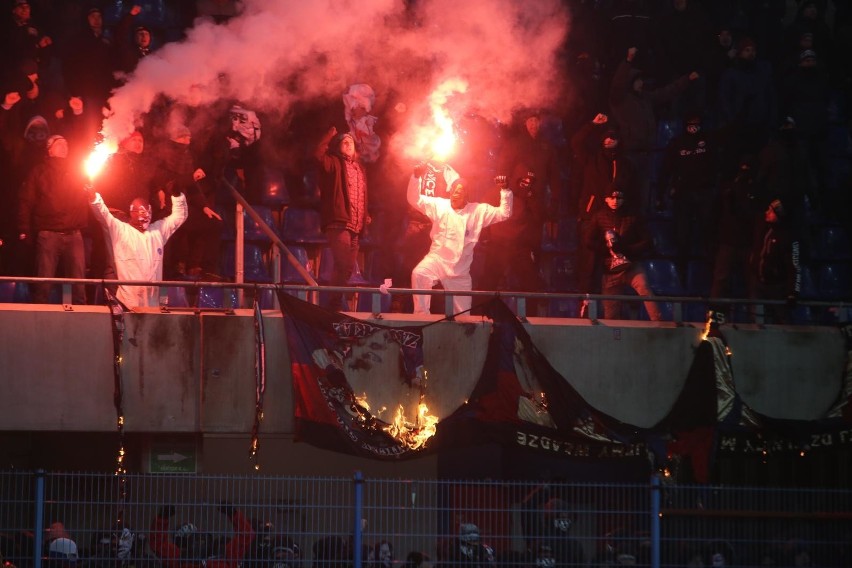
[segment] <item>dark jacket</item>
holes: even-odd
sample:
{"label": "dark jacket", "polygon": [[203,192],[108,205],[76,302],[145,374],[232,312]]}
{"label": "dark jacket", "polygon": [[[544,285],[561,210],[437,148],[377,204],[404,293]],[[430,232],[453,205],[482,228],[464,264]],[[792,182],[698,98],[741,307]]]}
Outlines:
{"label": "dark jacket", "polygon": [[[347,188],[346,167],[345,158],[336,151],[329,148],[332,136],[326,134],[317,146],[314,155],[319,165],[318,176],[321,198],[320,207],[321,223],[323,230],[332,224],[343,226],[352,222],[353,209]],[[367,187],[366,174],[363,167],[359,166],[365,178],[365,189],[363,213],[365,220],[368,215],[366,211],[367,197]],[[366,223],[361,223],[362,227]]]}
{"label": "dark jacket", "polygon": [[611,256],[607,245],[605,232],[612,229],[617,234],[619,245],[616,252],[625,255],[629,260],[634,261],[644,257],[652,248],[652,241],[643,218],[623,206],[614,211],[608,207],[604,207],[597,211],[592,218],[593,227],[587,236],[586,248],[600,252],[604,261],[604,269],[609,272],[609,260]]}
{"label": "dark jacket", "polygon": [[79,230],[87,227],[88,201],[84,188],[83,175],[64,158],[49,158],[44,162],[36,166],[27,178],[22,188],[18,213],[18,227],[19,233],[30,235],[42,230],[57,231]]}
{"label": "dark jacket", "polygon": [[614,157],[606,154],[601,146],[602,136],[601,129],[593,123],[587,123],[572,137],[571,146],[574,159],[580,170],[579,187],[574,189],[577,199],[578,213],[580,218],[588,218],[604,205],[604,197],[615,186],[629,196],[633,193],[635,179],[633,167],[630,162],[617,152]]}
{"label": "dark jacket", "polygon": [[751,253],[750,262],[753,273],[753,295],[773,299],[781,299],[791,296],[798,296],[801,290],[800,243],[787,223],[782,221],[775,223],[763,223],[756,234]]}
{"label": "dark jacket", "polygon": [[633,90],[633,81],[642,73],[626,60],[622,60],[613,77],[610,88],[610,105],[620,131],[623,148],[629,151],[651,151],[656,144],[657,128],[654,104],[670,101],[686,89],[689,81],[688,76],[682,76],[671,83],[656,89],[644,89],[638,93]]}

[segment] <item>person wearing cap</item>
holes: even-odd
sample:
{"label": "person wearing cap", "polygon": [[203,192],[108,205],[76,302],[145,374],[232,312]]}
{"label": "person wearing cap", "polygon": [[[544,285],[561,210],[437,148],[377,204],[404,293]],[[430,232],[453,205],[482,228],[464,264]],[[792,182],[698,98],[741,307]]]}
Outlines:
{"label": "person wearing cap", "polygon": [[[613,129],[606,114],[598,113],[594,118],[579,129],[571,139],[571,146],[573,160],[580,172],[581,185],[576,191],[578,218],[578,234],[580,242],[585,242],[590,238],[593,227],[591,221],[596,212],[606,206],[604,199],[613,184],[627,192],[633,192],[635,185],[635,174],[632,163],[623,156],[619,133]],[[596,250],[581,246],[577,249],[576,272],[578,276],[577,288],[579,292],[592,293],[599,291],[599,281],[594,278],[595,270],[598,263]]]}
{"label": "person wearing cap", "polygon": [[130,73],[134,71],[142,59],[150,55],[152,48],[152,37],[151,30],[143,25],[134,25],[134,20],[142,11],[141,5],[133,4],[130,9],[119,21],[115,28],[115,37],[118,50],[117,56],[118,60],[117,68],[126,73]]}
{"label": "person wearing cap", "polygon": [[[64,136],[54,135],[47,139],[46,145],[48,158],[33,169],[22,186],[18,210],[19,241],[33,240],[35,244],[36,264],[36,276],[46,278],[57,277],[58,265],[62,263],[62,275],[66,278],[85,278],[85,262],[83,232],[87,226],[87,212],[86,199],[82,189],[84,185],[83,175],[68,163],[69,146]],[[47,303],[50,285],[37,284],[32,295],[34,303]],[[72,288],[72,303],[77,304],[87,303],[83,284],[74,284]]]}
{"label": "person wearing cap", "polygon": [[[411,273],[412,288],[429,290],[440,281],[446,291],[472,290],[470,270],[475,248],[483,229],[488,226],[511,218],[513,210],[513,195],[505,176],[497,176],[494,181],[500,192],[500,205],[496,207],[486,203],[468,202],[468,181],[461,177],[451,182],[449,199],[422,195],[420,179],[424,172],[424,166],[418,165],[414,169],[408,185],[407,200],[410,205],[427,216],[432,222],[430,233],[431,245],[429,251]],[[431,295],[413,295],[414,314],[430,314]],[[461,313],[470,310],[472,301],[470,296],[453,295],[454,313]]]}
{"label": "person wearing cap", "polygon": [[[91,208],[95,216],[108,232],[111,245],[117,278],[126,281],[161,281],[163,277],[163,252],[165,244],[174,233],[186,220],[188,215],[186,197],[173,185],[171,200],[171,213],[164,218],[151,223],[152,209],[147,197],[139,196],[129,204],[129,222],[119,221],[109,209],[99,193],[95,193],[90,203]],[[139,286],[123,285],[118,287],[116,296],[127,308],[159,306],[159,289],[155,286]]]}
{"label": "person wearing cap", "polygon": [[769,203],[764,213],[764,221],[756,233],[750,257],[751,276],[750,281],[750,298],[757,299],[786,300],[788,304],[766,306],[766,323],[782,324],[789,321],[791,307],[797,300],[801,291],[801,265],[799,240],[792,229],[787,208],[781,200],[776,198]]}
{"label": "person wearing cap", "polygon": [[52,40],[50,36],[44,34],[37,22],[33,22],[30,3],[26,0],[13,0],[8,3],[10,16],[0,30],[0,69],[14,69],[21,61],[30,60],[36,62],[41,69],[46,69],[50,62]]}
{"label": "person wearing cap", "polygon": [[[346,286],[354,271],[359,251],[359,239],[371,220],[368,211],[368,183],[365,170],[356,151],[356,141],[349,132],[338,136],[336,127],[331,127],[316,147],[314,156],[319,166],[318,184],[320,189],[320,208],[321,224],[330,248],[334,265],[329,286]],[[338,292],[330,295],[329,306],[332,310],[341,310],[343,306],[343,294]],[[352,294],[346,294],[347,303],[351,298]]]}
{"label": "person wearing cap", "polygon": [[[616,186],[612,186],[610,192],[605,198],[606,207],[598,211],[592,219],[592,229],[587,235],[583,246],[598,252],[603,271],[602,295],[622,295],[626,288],[632,288],[640,297],[650,297],[654,295],[648,283],[648,279],[639,261],[651,248],[652,242],[644,221],[643,217],[625,204],[625,193]],[[617,300],[603,300],[604,319],[621,319],[621,302]],[[647,300],[644,304],[650,321],[662,321],[662,314],[656,302]]]}
{"label": "person wearing cap", "polygon": [[480,530],[476,523],[464,522],[459,525],[458,533],[455,538],[442,539],[438,544],[438,568],[449,568],[462,566],[474,568],[492,568],[495,564],[495,554],[493,548],[482,541]]}
{"label": "person wearing cap", "polygon": [[113,87],[117,86],[113,74],[116,69],[115,52],[111,40],[105,32],[102,11],[97,7],[90,7],[85,12],[85,22],[80,31],[70,39],[68,44],[63,51],[62,72],[66,87],[70,94],[82,98],[87,108],[102,109]]}
{"label": "person wearing cap", "polygon": [[661,209],[667,198],[671,199],[673,207],[677,250],[676,262],[680,275],[685,275],[689,260],[693,254],[703,257],[709,256],[713,250],[714,230],[718,214],[719,188],[718,172],[720,168],[720,147],[716,134],[704,128],[702,117],[698,112],[687,113],[683,132],[673,138],[666,147],[660,173],[660,194],[658,198],[658,209]]}

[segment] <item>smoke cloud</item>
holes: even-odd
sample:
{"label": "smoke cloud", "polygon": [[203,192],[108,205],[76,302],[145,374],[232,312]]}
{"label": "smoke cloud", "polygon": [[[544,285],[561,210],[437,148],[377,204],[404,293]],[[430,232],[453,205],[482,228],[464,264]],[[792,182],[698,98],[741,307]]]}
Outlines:
{"label": "smoke cloud", "polygon": [[149,110],[159,94],[194,105],[209,103],[222,98],[241,101],[255,110],[284,114],[298,102],[321,98],[338,99],[349,84],[363,82],[373,86],[380,101],[393,91],[399,112],[408,117],[419,117],[418,109],[427,105],[431,91],[448,78],[459,78],[467,84],[465,93],[456,93],[450,102],[457,112],[476,112],[489,119],[507,121],[513,110],[523,106],[549,107],[556,103],[564,81],[557,57],[569,30],[570,18],[561,0],[383,0],[314,0],[310,1],[246,0],[240,15],[221,25],[205,19],[198,19],[183,41],[167,45],[142,61],[124,85],[115,91],[109,102],[112,114],[105,119],[102,132],[107,140],[121,140],[135,129],[137,118]]}

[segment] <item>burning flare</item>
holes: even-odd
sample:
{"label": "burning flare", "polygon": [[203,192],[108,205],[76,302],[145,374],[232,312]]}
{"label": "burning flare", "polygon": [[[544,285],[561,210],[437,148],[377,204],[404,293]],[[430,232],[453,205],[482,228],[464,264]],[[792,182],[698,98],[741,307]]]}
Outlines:
{"label": "burning flare", "polygon": [[84,166],[85,172],[91,183],[100,172],[104,165],[111,155],[115,153],[117,149],[117,145],[108,141],[103,141],[95,146],[93,150],[85,161]]}
{"label": "burning flare", "polygon": [[435,434],[438,421],[438,417],[433,415],[428,415],[428,408],[426,404],[420,403],[418,407],[416,423],[409,423],[406,418],[404,409],[402,404],[398,405],[397,411],[393,423],[383,429],[393,437],[403,443],[411,449],[415,450],[425,446],[428,440]]}
{"label": "burning flare", "polygon": [[467,92],[467,83],[458,77],[443,81],[429,96],[429,107],[431,114],[431,123],[415,127],[412,139],[412,146],[407,153],[422,159],[425,155],[426,159],[441,161],[446,161],[454,152],[457,138],[455,133],[454,124],[448,105],[453,95]]}

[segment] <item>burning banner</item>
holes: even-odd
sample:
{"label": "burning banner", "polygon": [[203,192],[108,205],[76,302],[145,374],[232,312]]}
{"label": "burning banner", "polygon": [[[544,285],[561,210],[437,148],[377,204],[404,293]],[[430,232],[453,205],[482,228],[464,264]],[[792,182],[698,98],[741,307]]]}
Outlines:
{"label": "burning banner", "polygon": [[[437,418],[429,415],[426,403],[426,376],[423,366],[423,335],[420,327],[388,327],[330,312],[279,291],[279,300],[285,319],[293,380],[296,440],[336,451],[380,459],[396,459],[418,455],[430,447],[429,439],[434,435]],[[395,377],[388,367],[398,360],[399,366]]]}
{"label": "burning banner", "polygon": [[[626,458],[648,467],[647,452],[635,429],[591,408],[534,346],[522,324],[498,298],[485,305],[494,327],[488,336],[483,368],[474,371],[475,383],[467,398],[442,413],[435,380],[426,380],[422,327],[389,327],[327,311],[279,291],[279,299],[285,320],[293,381],[296,439],[322,448],[377,459],[408,459],[438,450],[496,443],[506,448],[560,460],[568,457],[586,459]],[[389,372],[396,352],[400,363],[396,373]],[[434,411],[426,404],[431,400],[436,402]],[[442,390],[452,387],[444,382]]]}

